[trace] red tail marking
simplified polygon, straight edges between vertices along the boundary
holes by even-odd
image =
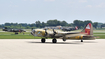
[[[86,26],[85,30],[85,34],[86,32],[89,36],[90,35],[91,23],[90,23]]]
[[[75,29],[77,30],[78,28],[76,25]]]

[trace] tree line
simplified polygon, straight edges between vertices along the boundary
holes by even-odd
[[[0,28],[7,27],[8,28],[12,28],[21,29],[19,28],[25,29],[38,28],[43,28],[47,26],[57,26],[62,25],[60,26],[65,26],[68,27],[66,26],[71,27],[77,26],[81,29],[82,28],[85,28],[83,27],[87,25],[85,24],[92,23],[94,28],[97,28],[98,24],[98,22],[93,22],[90,20],[80,21],[82,20],[74,20],[73,23],[68,23],[65,21],[60,21],[56,19],[52,20],[48,20],[47,22],[43,22],[37,21],[36,22],[31,24],[23,23],[7,23],[0,25]],[[102,26],[104,26],[103,24]]]

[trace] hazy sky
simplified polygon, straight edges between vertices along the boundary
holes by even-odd
[[[20,23],[35,23],[33,22],[40,20],[38,21],[44,22],[42,21],[46,22],[48,20],[58,19],[58,20],[62,21],[64,20],[68,22],[69,23],[73,23],[73,21],[77,19],[80,20],[90,20],[94,22],[100,22],[105,23],[105,0],[0,0],[0,24],[2,24],[6,22],[8,22],[12,23],[10,22],[17,23],[15,22]]]

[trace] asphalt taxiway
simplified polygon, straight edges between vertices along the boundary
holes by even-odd
[[[105,59],[105,39],[88,40],[84,40],[83,44],[82,42],[81,44],[80,40],[68,40],[65,42],[63,42],[63,41],[59,39],[57,43],[52,43],[52,40],[48,39],[46,43],[42,43],[41,44],[40,39],[0,39],[0,59]]]

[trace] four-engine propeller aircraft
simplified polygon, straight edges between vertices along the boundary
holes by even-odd
[[[9,32],[15,32],[15,34],[18,34],[18,32],[22,33],[20,32],[27,32],[25,30],[21,29],[9,29],[6,27],[1,30]]]
[[[62,28],[63,31],[69,31],[78,30],[78,29],[77,25],[75,28]]]
[[[52,41],[52,43],[57,43],[57,40],[55,39],[59,38],[63,40],[64,41],[72,39],[72,40],[76,39],[77,40],[81,40],[82,43],[84,39],[85,40],[94,40],[95,38],[93,35],[93,27],[91,23],[87,24],[85,28],[80,32],[60,32],[53,30],[55,29],[50,30],[46,30],[40,29],[32,30],[31,34],[34,36],[42,37],[41,42],[44,43],[45,43],[46,39],[45,41],[45,38],[53,38]]]

